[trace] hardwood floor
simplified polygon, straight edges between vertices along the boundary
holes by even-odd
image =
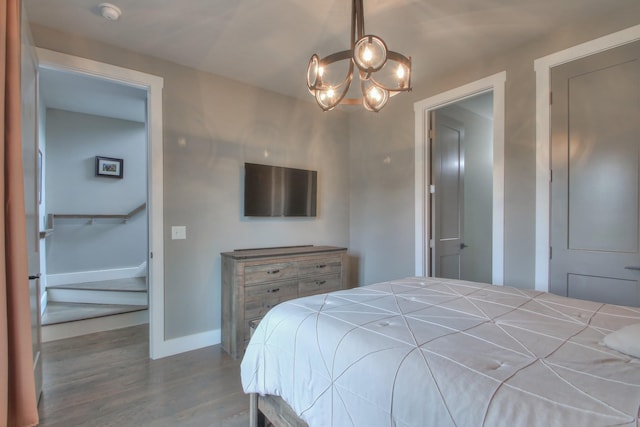
[[[239,362],[230,358],[218,345],[154,361],[148,358],[148,324],[44,343],[42,348],[44,385],[40,406],[40,426],[48,427],[105,426],[133,427],[144,426],[162,427],[193,426],[245,427],[249,425],[249,399],[241,389]]]

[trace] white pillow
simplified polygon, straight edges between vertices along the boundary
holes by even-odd
[[[640,358],[640,323],[626,326],[605,336],[604,339],[604,343],[607,347],[625,354],[638,358]]]

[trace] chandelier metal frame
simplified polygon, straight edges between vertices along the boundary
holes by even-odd
[[[387,49],[386,43],[379,37],[364,32],[364,19],[363,0],[352,0],[351,26],[350,49],[334,53],[321,59],[316,53],[312,55],[307,68],[307,87],[323,111],[328,111],[340,104],[355,105],[361,104],[369,111],[378,112],[385,106],[389,98],[401,92],[411,91],[411,58]],[[323,79],[324,70],[330,65],[345,60],[349,61],[347,76],[340,83],[330,83]],[[397,64],[396,76],[392,86],[387,82],[377,81],[374,75],[385,67],[393,67],[392,63]],[[355,69],[357,69],[361,84],[362,98],[350,98],[346,97],[352,82]]]

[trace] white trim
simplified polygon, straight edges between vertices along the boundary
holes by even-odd
[[[42,317],[44,314],[47,307],[48,301],[48,295],[46,289],[42,294],[40,300],[40,316]]]
[[[213,330],[173,339],[165,341],[165,345],[163,345],[160,353],[156,354],[156,358],[166,357],[185,352],[209,346],[220,344],[221,340],[221,329]]]
[[[104,270],[85,271],[53,274],[48,274],[46,277],[47,288],[59,285],[73,284],[107,280],[114,280],[141,277],[146,277],[146,263],[143,262],[144,268],[139,267],[141,266],[124,268]]]
[[[149,324],[150,358],[155,359],[168,352],[167,348],[170,347],[164,337],[164,258],[163,235],[164,226],[163,209],[163,142],[162,101],[163,79],[157,76],[44,49],[36,48],[40,67],[87,75],[146,90],[147,95],[148,175],[148,202],[149,250],[154,256],[149,261],[148,279],[149,283],[149,304],[150,320]]]
[[[428,228],[430,211],[428,204],[427,190],[430,163],[428,145],[429,111],[484,92],[493,91],[493,102],[494,118],[493,129],[494,133],[493,150],[493,195],[492,280],[493,284],[502,285],[504,281],[504,136],[505,114],[505,93],[506,71],[496,74],[420,101],[414,104],[415,122],[415,255],[415,274],[419,276],[430,276],[430,264],[427,259],[428,253],[429,232]]]
[[[430,221],[430,211],[427,205],[428,199],[426,196],[429,183],[426,165],[430,163],[429,152],[425,141],[428,137],[428,121],[429,111],[425,108],[420,108],[414,103],[415,125],[415,155],[414,153],[415,163],[414,169],[415,177],[414,190],[415,228],[414,232],[415,240],[415,276],[429,276],[428,250],[429,240],[427,236],[427,225]]]
[[[535,60],[534,65],[536,76],[536,201],[535,261],[534,282],[536,291],[549,291],[550,203],[550,191],[549,187],[550,175],[550,107],[549,103],[550,83],[550,72],[552,67],[576,60],[596,53],[640,40],[640,24],[627,29],[566,49]]]

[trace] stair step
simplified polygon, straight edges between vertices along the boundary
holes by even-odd
[[[112,291],[125,292],[146,292],[147,288],[146,277],[136,277],[130,278],[108,280],[56,285],[48,285],[46,289],[88,290]]]
[[[148,305],[148,297],[146,292],[112,291],[97,290],[75,289],[47,288],[47,298],[48,302],[59,302],[76,303],[99,304],[124,305]]]
[[[47,298],[49,302],[83,303],[94,304],[129,305],[147,305],[148,301],[146,277],[138,277],[134,278],[130,278],[88,282],[47,286]]]
[[[67,302],[48,302],[44,313],[41,320],[42,326],[71,322],[114,315],[139,311],[147,309],[147,305],[127,305],[105,304],[65,303]]]

